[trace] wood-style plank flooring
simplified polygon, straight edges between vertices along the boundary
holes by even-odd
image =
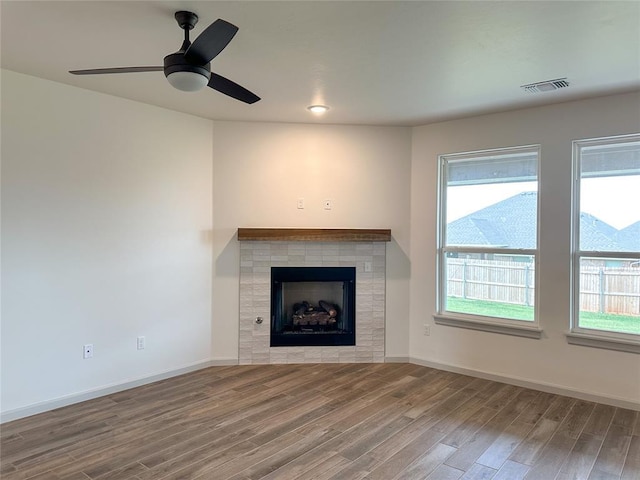
[[[640,419],[637,412],[408,364],[300,364],[214,367],[4,424],[1,428],[1,474],[3,479],[66,480],[254,479],[275,480],[395,480],[481,480],[640,480]]]

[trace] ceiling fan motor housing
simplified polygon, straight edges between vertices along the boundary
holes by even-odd
[[[210,62],[203,65],[197,65],[189,62],[185,57],[184,52],[180,51],[167,55],[164,59],[164,73],[166,77],[175,72],[191,72],[200,74],[208,78],[210,77]]]

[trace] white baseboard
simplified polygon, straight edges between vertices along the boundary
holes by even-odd
[[[175,369],[165,371],[148,376],[138,378],[77,393],[67,395],[50,400],[36,403],[26,406],[0,413],[0,424],[40,413],[118,392],[198,370],[214,366],[238,365],[238,359],[212,359],[191,364]]]
[[[583,400],[600,403],[613,406],[627,409],[640,411],[640,403],[622,398],[606,396],[577,390],[554,384],[536,382],[525,379],[514,377],[483,371],[439,363],[414,357],[410,357],[410,363],[437,369],[485,379],[559,395],[567,396]]]
[[[408,356],[386,356],[384,360],[385,363],[410,363],[410,357]]]

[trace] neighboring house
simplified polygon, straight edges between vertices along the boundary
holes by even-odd
[[[628,226],[623,229],[618,231],[616,236],[618,243],[622,246],[627,250],[632,251],[640,251],[640,220]]]
[[[537,192],[524,192],[513,196],[447,224],[447,245],[484,246],[498,246],[508,248],[516,248],[531,249],[536,248],[536,216]],[[582,213],[580,219],[581,250],[590,251],[620,251],[640,249],[640,221],[621,230],[617,229],[589,213]],[[510,259],[516,261],[518,257],[499,256],[504,260]]]
[[[531,249],[536,248],[536,214],[537,192],[523,192],[447,224],[447,245],[484,246],[498,246],[508,248],[524,248]]]

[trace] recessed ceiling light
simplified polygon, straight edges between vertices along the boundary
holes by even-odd
[[[328,111],[330,107],[323,105],[312,105],[307,107],[308,110],[315,114],[322,114]]]

